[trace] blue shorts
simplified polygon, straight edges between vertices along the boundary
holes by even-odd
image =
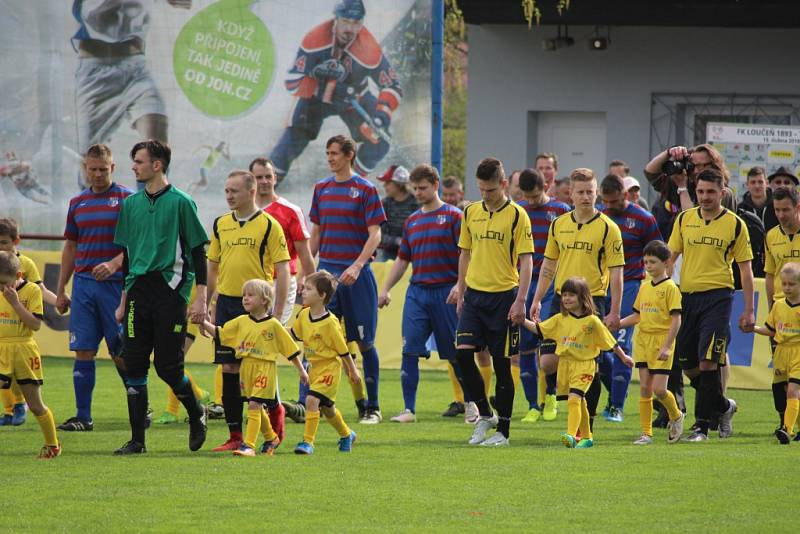
[[[403,344],[402,354],[429,357],[427,342],[433,332],[440,359],[451,360],[455,359],[455,332],[458,321],[455,305],[446,304],[447,297],[453,286],[448,284],[432,287],[417,284],[413,284],[408,286],[403,312],[402,326]]]
[[[234,297],[223,295],[218,295],[215,310],[215,317],[214,324],[218,326],[223,326],[226,322],[246,313],[243,306],[241,297]],[[217,343],[215,338],[215,343],[214,364],[239,363],[240,361],[235,356],[235,349],[231,347],[225,346]]]
[[[467,288],[464,297],[464,301],[458,323],[456,336],[458,345],[466,345],[475,347],[476,351],[488,348],[490,355],[495,358],[509,357],[519,353],[519,326],[515,325],[508,320],[508,314],[517,294],[517,288],[501,292],[485,292]]]
[[[525,328],[520,328],[520,353],[530,353],[536,350],[540,343],[538,336],[537,336]],[[554,293],[554,286],[551,284],[541,302],[540,320],[544,321],[550,317],[550,308]],[[526,313],[530,312],[531,306],[536,289],[536,285],[533,280],[526,299]]]
[[[368,264],[361,271],[359,277],[353,285],[349,286],[340,283],[328,307],[331,312],[340,317],[344,317],[347,341],[361,342],[370,346],[374,344],[376,334],[378,309],[377,304],[377,284],[373,272]],[[347,269],[347,265],[334,264],[320,261],[317,269],[326,270],[337,278]]]
[[[624,282],[620,314],[620,318],[624,318],[633,313],[633,306],[641,284],[642,280],[628,280]],[[616,334],[617,341],[619,345],[628,355],[632,355],[632,337],[634,330],[634,326],[618,330]],[[606,299],[606,309],[611,310],[611,301],[610,292]]]
[[[71,351],[97,351],[101,339],[105,338],[109,353],[114,356],[121,354],[122,342],[119,332],[119,326],[115,318],[115,311],[119,305],[123,286],[122,281],[97,281],[93,277],[76,274],[73,281],[71,310],[69,320],[69,326],[70,338],[69,347]]]

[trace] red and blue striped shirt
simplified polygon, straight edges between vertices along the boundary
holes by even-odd
[[[567,204],[554,199],[552,199],[542,205],[534,207],[524,200],[521,200],[518,204],[525,209],[531,222],[532,235],[534,242],[534,246],[532,280],[538,279],[544,256],[550,225],[557,217],[572,210]]]
[[[354,174],[350,179],[343,182],[337,182],[334,176],[323,179],[315,185],[309,217],[310,221],[319,226],[320,243],[319,256],[321,261],[349,266],[358,258],[368,238],[368,227],[381,224],[386,218],[376,187],[366,179]]]
[[[129,189],[113,182],[107,191],[98,194],[88,188],[70,200],[64,234],[64,238],[76,242],[75,269],[76,276],[80,275],[90,277],[94,267],[113,258],[122,252],[122,248],[114,244],[114,238],[118,215],[124,199],[134,192]],[[118,271],[108,280],[122,281],[122,271]]]
[[[613,220],[620,229],[623,240],[625,263],[623,276],[625,281],[636,280],[642,280],[645,276],[643,257],[643,249],[651,240],[662,240],[662,236],[659,230],[658,225],[653,215],[633,202],[628,202],[626,209],[621,213],[614,213],[606,207],[602,212]]]
[[[448,204],[445,204],[438,209],[428,212],[417,210],[404,222],[402,239],[397,257],[412,263],[412,276],[409,283],[427,286],[454,284],[458,278],[458,264],[460,251],[458,247],[462,217],[462,213],[459,209]]]

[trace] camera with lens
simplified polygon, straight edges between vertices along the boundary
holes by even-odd
[[[684,170],[687,174],[690,174],[694,168],[694,164],[691,161],[689,155],[680,160],[676,160],[668,159],[662,166],[662,172],[667,176],[671,176],[681,174]]]

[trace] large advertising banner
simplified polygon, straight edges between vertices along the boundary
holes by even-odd
[[[740,198],[745,189],[747,174],[753,166],[765,168],[767,177],[781,167],[786,167],[797,176],[800,171],[800,126],[757,124],[708,122],[706,135],[707,141],[720,151],[729,169],[731,177],[731,185],[736,197]]]
[[[223,190],[224,179],[232,168],[244,168],[258,155],[272,158],[281,182],[278,193],[307,209],[313,183],[328,174],[324,144],[331,135],[346,134],[358,141],[356,171],[372,178],[393,163],[410,167],[430,159],[431,0],[39,0],[0,3],[0,68],[0,213],[18,219],[24,233],[62,234],[68,199],[82,189],[81,156],[92,143],[109,143],[115,155],[117,182],[136,187],[128,155],[133,143],[145,138],[167,140],[174,151],[168,177],[172,183],[193,195],[205,224],[227,210]]]

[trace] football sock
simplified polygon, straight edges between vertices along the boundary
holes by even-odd
[[[310,388],[310,386],[300,382],[298,388],[298,398],[297,402],[304,405]],[[307,359],[303,356],[302,363],[303,367],[308,373],[309,365]]]
[[[545,389],[547,395],[555,395],[557,390],[557,373],[545,374],[546,387],[546,391]]]
[[[251,448],[255,448],[256,439],[261,429],[260,428],[262,420],[262,410],[260,407],[254,409],[248,408],[247,413],[247,424],[243,442]]]
[[[479,366],[479,371],[483,381],[484,397],[488,398],[491,386],[493,370],[492,365],[486,366]]]
[[[340,437],[347,437],[351,434],[351,430],[344,420],[341,413],[338,409],[334,408],[335,412],[334,416],[325,416],[328,422],[336,431]]]
[[[652,422],[653,406],[652,397],[639,397],[639,410],[640,424],[643,435],[644,434],[652,437],[653,433],[652,426]]]
[[[584,397],[581,401],[581,416],[579,428],[581,435],[581,439],[592,439],[593,436],[592,431],[592,419],[589,414],[588,403]]]
[[[659,399],[662,404],[667,410],[670,421],[675,421],[681,416],[681,412],[677,404],[675,397],[671,391],[667,390],[666,395],[661,399]]]
[[[782,426],[787,404],[786,388],[787,384],[786,382],[772,383],[772,391],[775,410],[778,412],[781,423]]]
[[[501,433],[508,439],[509,433],[510,421],[513,410],[513,404],[515,389],[515,384],[513,378],[513,367],[509,358],[502,357],[494,359],[494,367],[496,376],[495,399],[499,419],[497,431]]]
[[[303,441],[313,445],[320,420],[320,411],[306,411],[305,426],[303,436]]]
[[[800,399],[787,399],[787,405],[785,413],[784,422],[784,426],[787,432],[792,433],[795,424],[798,416],[798,412],[800,412]]]
[[[582,414],[581,403],[582,399],[575,395],[569,395],[567,401],[568,412],[567,423],[567,433],[571,436],[575,437],[580,425]]]
[[[223,376],[222,365],[216,365],[215,376],[214,401],[214,403],[218,405],[222,405]]]
[[[403,354],[401,364],[401,385],[405,408],[415,414],[415,407],[419,377],[419,358],[415,355]]]
[[[35,416],[39,424],[44,436],[45,444],[49,446],[57,446],[58,442],[55,423],[53,413],[48,407],[45,414]]]
[[[0,397],[2,397],[3,409],[4,415],[13,415],[14,400],[14,396],[11,389],[2,389],[0,392]]]
[[[454,400],[457,402],[464,403],[465,401],[464,392],[461,386],[460,381],[453,366],[458,364],[455,362],[449,362],[447,367],[448,373],[451,383],[453,394]]]
[[[12,381],[11,391],[13,395],[13,404],[22,404],[26,403],[24,396],[16,380]]]
[[[528,401],[529,409],[535,408],[539,410],[538,395],[538,378],[536,366],[536,354],[520,355],[520,364],[519,368],[520,374],[520,379],[526,400]]]
[[[183,371],[188,378],[193,391],[196,398],[199,400],[203,399],[204,394],[203,390],[199,386],[192,376],[188,371]]]
[[[548,394],[547,391],[548,387],[547,382],[546,375],[543,369],[539,368],[537,373],[538,395],[537,402],[539,406],[543,406],[545,401],[545,395]]]
[[[242,430],[242,402],[240,380],[240,375],[237,373],[223,373],[223,384],[222,403],[224,410],[225,418],[232,438],[235,433],[241,434]]]
[[[473,349],[456,349],[456,358],[461,370],[465,388],[465,396],[476,402],[480,415],[489,418],[492,414],[484,389],[484,383],[482,379],[481,374],[476,363]]]
[[[175,395],[171,388],[167,388],[167,402],[165,411],[173,416],[178,417],[179,415],[180,403],[178,399]]]
[[[595,374],[592,382],[585,396],[586,403],[588,408],[590,417],[593,418],[596,416],[596,409],[598,405],[602,389],[598,374]]]
[[[617,358],[612,355],[612,374],[611,387],[609,395],[611,406],[623,410],[626,399],[628,390],[632,375],[632,369],[628,367]]]
[[[96,369],[96,365],[94,360],[79,360],[75,359],[73,367],[73,384],[76,402],[77,411],[76,416],[80,419],[86,421],[91,421],[91,412],[92,396],[95,385]]]
[[[131,378],[127,387],[127,398],[129,417],[132,433],[131,440],[141,444],[145,444],[145,431],[146,417],[148,405],[148,388],[145,379],[135,380],[142,384],[130,384]]]
[[[265,408],[262,406],[260,410],[260,430],[266,442],[275,440],[278,436],[273,426],[270,418]]]
[[[520,366],[516,366],[512,364],[510,369],[513,383],[515,390],[521,388],[521,370]]]
[[[202,414],[202,409],[197,396],[196,398],[188,377],[184,374],[176,386],[172,387],[173,391],[178,399],[184,406],[189,417],[193,419],[200,417]]]
[[[369,409],[379,409],[379,356],[374,346],[362,352],[364,375],[364,381],[367,393],[367,405]]]

